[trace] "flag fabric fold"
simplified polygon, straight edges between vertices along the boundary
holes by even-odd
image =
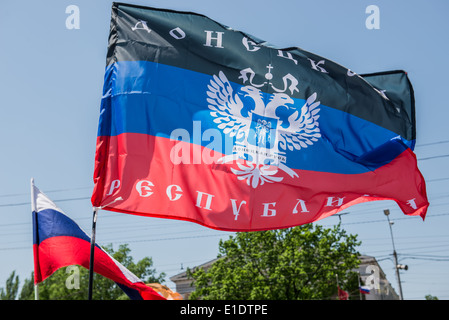
[[[338,286],[338,299],[341,300],[348,300],[349,296],[349,293],[347,291],[343,290]]]
[[[201,14],[113,3],[109,41],[98,130],[94,177],[93,205],[108,210],[140,215],[191,221],[215,229],[231,231],[252,231],[291,227],[319,220],[362,202],[381,200],[394,200],[405,214],[425,217],[428,204],[424,179],[418,168],[414,148],[416,136],[414,93],[406,72],[400,71],[361,75],[330,60],[298,48],[279,49],[249,35],[229,28]]]
[[[171,290],[171,289],[164,285],[157,283],[150,283],[146,285],[148,285],[168,300],[183,300],[183,297],[178,293]]]
[[[79,265],[88,269],[90,260],[91,240],[87,234],[43,193],[39,189],[33,185],[34,190],[33,195],[33,199],[35,206],[32,213],[33,217],[33,241],[34,263],[34,283],[37,284],[43,281],[60,268],[72,265]],[[112,280],[133,300],[164,300],[166,299],[157,293],[100,247],[96,244],[95,248],[94,271],[99,274]]]

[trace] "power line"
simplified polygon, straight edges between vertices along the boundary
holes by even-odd
[[[341,225],[350,225],[359,224],[372,223],[385,222],[385,220],[383,219],[375,220],[363,221],[357,222],[341,223]],[[427,216],[426,215],[426,219],[431,218],[429,217],[444,216],[449,215],[449,213],[444,213],[440,214],[434,214]],[[411,217],[402,217],[398,218],[395,218],[395,222],[397,220],[410,220]],[[331,224],[331,226],[334,225],[336,224]]]
[[[439,158],[449,157],[449,154],[445,155],[442,155],[434,156],[423,158],[419,158],[416,160],[420,161],[429,160]]]
[[[428,255],[401,255],[401,260],[408,259],[424,260],[431,261],[449,261],[449,256]]]
[[[449,141],[449,140],[442,140],[444,141],[433,142],[421,144],[416,145],[416,147],[422,147],[432,145],[441,144],[448,143]]]
[[[441,248],[441,247],[445,248],[448,247],[449,249],[449,244],[443,244],[439,245],[432,245],[417,247],[408,247],[408,248],[400,246],[402,247],[400,248],[401,254],[398,255],[400,256],[407,255],[407,253],[402,253],[405,251],[416,250],[434,248]],[[373,254],[377,252],[384,252],[391,249],[387,248],[384,248],[386,249],[379,250],[369,251]],[[441,249],[437,249],[439,250],[436,252],[441,252]],[[427,250],[426,252],[428,252]]]
[[[64,199],[54,200],[54,202],[55,202],[74,201],[90,199],[92,197],[80,197],[76,198],[68,198]],[[30,201],[26,202],[16,203],[3,204],[0,204],[0,207],[10,207],[15,206],[30,205]]]
[[[45,193],[63,192],[68,191],[81,190],[88,189],[92,189],[92,187],[79,187],[77,188],[58,189],[57,189],[45,191]],[[6,194],[0,195],[0,198],[6,197],[23,196],[29,196],[29,193],[17,193],[13,194]]]
[[[426,180],[426,182],[433,182],[440,181],[449,180],[449,177],[445,178],[441,178],[433,179]]]
[[[120,241],[113,241],[113,243],[119,243],[123,242],[124,243],[145,242],[155,242],[159,241],[176,240],[190,239],[197,238],[208,238],[212,237],[223,236],[223,234],[217,234],[213,235],[201,235],[195,236],[175,237],[164,238],[152,239],[144,239],[140,240],[124,241],[126,240]],[[32,249],[32,245],[28,246],[4,248],[0,248],[0,251],[5,250],[9,250]],[[109,241],[104,241],[107,242]]]

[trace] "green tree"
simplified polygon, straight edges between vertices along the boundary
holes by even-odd
[[[39,300],[86,300],[88,296],[88,288],[89,270],[79,266],[75,266],[75,268],[66,267],[58,270],[45,280],[39,284]],[[127,245],[120,245],[118,251],[114,252],[111,245],[102,248],[106,251],[129,270],[146,283],[165,283],[165,273],[156,274],[156,270],[153,267],[153,262],[151,258],[146,257],[135,263],[130,255],[130,250]],[[92,291],[94,300],[128,300],[127,295],[111,280],[98,274],[94,274],[94,278]],[[26,280],[20,295],[21,300],[34,299],[33,275],[30,280]]]
[[[438,297],[428,294],[429,295],[425,295],[425,299],[428,300],[439,300]]]
[[[18,275],[15,275],[15,271],[13,271],[6,281],[6,285],[5,288],[0,288],[0,300],[15,300],[18,292],[19,284],[19,279]]]
[[[301,226],[286,229],[256,232],[240,233],[226,241],[220,241],[218,258],[208,270],[200,269],[188,270],[189,276],[194,280],[195,290],[191,295],[189,299],[233,299],[237,300],[260,299],[286,300],[307,299],[335,299],[337,292],[337,274],[340,287],[346,291],[357,293],[351,298],[358,299],[358,285],[357,274],[351,271],[360,265],[356,248],[360,244],[355,235],[348,235],[339,225],[331,229],[308,224]]]
[[[21,289],[18,299],[21,300],[30,300],[34,299],[34,272],[31,272],[30,278],[25,279],[24,284]]]

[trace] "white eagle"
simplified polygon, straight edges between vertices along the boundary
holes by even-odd
[[[224,73],[220,71],[218,75],[214,75],[207,87],[207,100],[211,115],[216,119],[212,120],[218,124],[218,128],[241,143],[247,146],[252,119],[252,115],[256,114],[266,118],[277,119],[277,128],[269,128],[275,132],[274,153],[283,154],[288,150],[293,151],[300,150],[311,145],[321,137],[319,126],[319,109],[320,102],[316,100],[317,93],[313,93],[299,110],[293,107],[294,100],[285,93],[274,93],[266,105],[261,91],[254,86],[248,85],[235,92]],[[278,176],[272,181],[263,179],[263,172],[267,172],[267,166],[260,163],[252,163],[244,173],[253,172],[252,178],[257,176],[262,185],[264,181],[272,182],[280,181]],[[245,105],[241,100],[240,96],[253,98],[254,106]],[[281,162],[278,167],[291,175],[292,171]],[[236,159],[236,154],[229,156],[225,156],[223,162]],[[287,108],[287,112],[277,113],[279,108]],[[275,173],[272,169],[268,175],[272,175],[277,172],[277,168]],[[257,186],[259,182],[255,183],[253,178],[252,186]],[[259,131],[266,133],[266,129]]]

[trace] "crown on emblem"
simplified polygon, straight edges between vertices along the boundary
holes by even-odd
[[[275,91],[279,93],[289,90],[292,95],[295,91],[299,92],[297,86],[299,82],[294,76],[289,73],[282,77],[283,82],[284,86],[282,89],[275,87],[271,81],[273,78],[272,70],[274,67],[270,64],[265,67],[269,70],[264,76],[267,81],[262,82],[264,83],[258,84],[253,82],[254,78],[256,74],[251,68],[247,68],[240,71],[239,79],[241,79],[244,84],[248,81],[253,87],[260,88],[267,85],[271,87]]]

